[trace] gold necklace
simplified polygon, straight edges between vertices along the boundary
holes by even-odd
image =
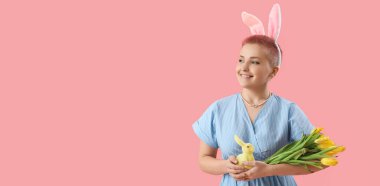
[[[272,95],[271,91],[268,97],[263,103],[259,104],[254,104],[252,105],[247,102],[242,95],[242,93],[240,93],[243,100],[251,107],[257,108],[258,107],[262,105],[266,102],[267,102],[267,101],[270,97]]]

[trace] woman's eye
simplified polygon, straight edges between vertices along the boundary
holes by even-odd
[[[239,63],[242,63],[244,61],[240,59],[239,58]]]
[[[260,62],[256,61],[252,61],[253,64],[257,63],[255,64],[260,64]]]

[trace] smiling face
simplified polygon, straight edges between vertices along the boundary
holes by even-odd
[[[267,84],[269,80],[271,80],[276,74],[278,70],[278,67],[273,67],[269,58],[268,59],[269,54],[268,50],[264,47],[258,44],[245,44],[240,51],[240,55],[239,60],[236,66],[236,74],[238,81],[243,88],[249,88],[247,89],[256,88],[261,88]]]

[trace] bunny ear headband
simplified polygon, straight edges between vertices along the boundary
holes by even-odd
[[[265,35],[274,39],[277,48],[279,53],[279,61],[278,66],[280,66],[282,61],[281,58],[281,54],[280,49],[278,45],[277,40],[278,39],[281,27],[281,12],[279,4],[274,4],[271,10],[269,15],[268,32],[266,35],[265,32],[263,24],[260,19],[259,19],[255,16],[243,11],[241,15],[244,24],[249,27],[250,31],[252,35]]]

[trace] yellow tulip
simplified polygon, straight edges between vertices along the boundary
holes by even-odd
[[[314,128],[311,132],[311,134],[314,134],[319,133],[324,129],[322,128]]]
[[[344,146],[340,146],[335,149],[326,153],[327,155],[332,156],[338,153],[345,151],[345,147]]]
[[[329,140],[329,137],[323,135],[322,134],[319,138],[314,141],[315,143],[320,144],[325,142]]]
[[[321,149],[325,149],[333,146],[336,144],[331,140],[329,139],[322,142],[323,143],[318,144],[318,148]]]
[[[338,164],[338,161],[334,158],[322,158],[321,161],[322,164],[328,166],[334,166]]]

